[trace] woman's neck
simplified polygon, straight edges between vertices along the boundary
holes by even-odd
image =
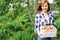
[[[42,15],[43,13],[45,18],[49,17],[48,12],[46,11],[42,11]]]
[[[47,14],[47,11],[42,11],[43,14]]]

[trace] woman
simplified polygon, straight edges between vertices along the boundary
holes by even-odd
[[[40,28],[38,27],[45,25],[45,26],[48,25],[54,25],[55,27],[54,20],[54,16],[52,12],[50,10],[50,5],[48,1],[43,1],[45,2],[41,2],[37,8],[37,10],[36,8],[37,13],[35,17],[35,24],[36,32],[38,35],[40,30]],[[38,36],[37,40],[54,40],[52,39],[54,38],[50,37],[41,36],[41,33],[39,37],[39,34]]]

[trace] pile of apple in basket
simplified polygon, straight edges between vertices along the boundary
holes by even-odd
[[[40,34],[41,32],[43,36],[44,35],[46,37],[53,37],[57,36],[57,31],[56,27],[55,27],[52,25],[48,26],[40,26]]]

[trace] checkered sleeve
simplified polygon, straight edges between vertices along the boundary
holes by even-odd
[[[56,24],[54,18],[54,13],[51,14],[52,18],[52,22],[51,22],[56,28]]]
[[[50,16],[51,24],[54,24],[54,15],[51,11],[51,18]]]
[[[39,14],[36,14],[35,17],[35,28],[37,34],[39,31]]]

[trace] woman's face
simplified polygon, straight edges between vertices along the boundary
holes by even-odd
[[[46,3],[41,6],[42,10],[43,11],[47,11],[48,9],[48,4]]]

